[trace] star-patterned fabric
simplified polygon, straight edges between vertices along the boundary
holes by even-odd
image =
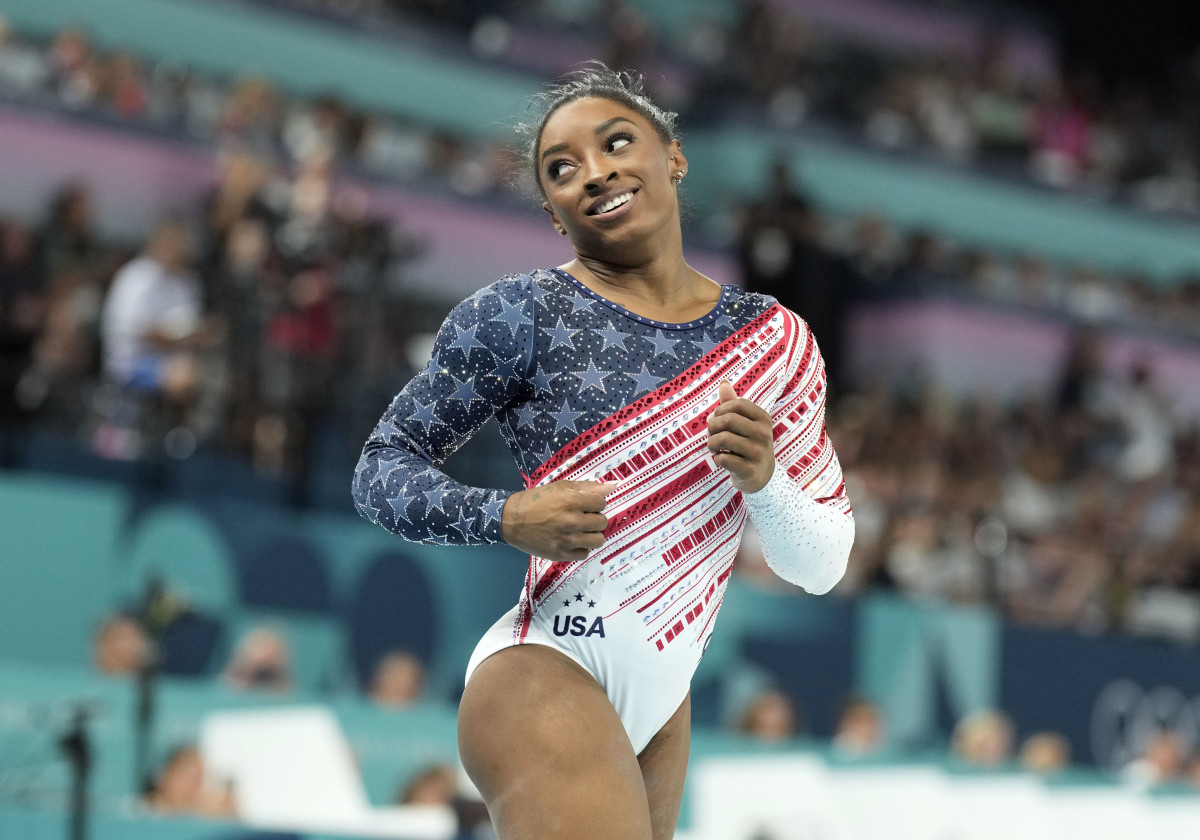
[[[439,545],[501,542],[501,511],[512,490],[469,487],[447,476],[437,467],[494,416],[520,470],[527,476],[583,432],[689,368],[705,354],[776,303],[772,298],[724,285],[717,305],[705,316],[687,323],[663,323],[644,318],[598,295],[562,270],[537,270],[529,274],[510,275],[486,287],[454,308],[439,330],[429,365],[409,382],[394,399],[365,444],[353,481],[353,497],[361,515],[408,540]]]

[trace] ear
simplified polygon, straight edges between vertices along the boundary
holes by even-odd
[[[680,141],[677,139],[672,141],[668,146],[669,157],[668,161],[669,173],[669,177],[673,180],[677,180],[681,172],[686,173],[688,166],[687,160],[682,150],[682,146]]]
[[[560,235],[565,236],[568,234],[548,202],[543,202],[542,209],[547,212],[551,219],[553,227]]]

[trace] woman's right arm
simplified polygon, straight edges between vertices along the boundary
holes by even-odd
[[[514,399],[527,376],[533,341],[533,298],[528,277],[514,277],[490,285],[454,308],[439,330],[429,365],[409,382],[394,399],[365,444],[354,475],[352,491],[359,514],[408,540],[436,545],[493,543],[502,541],[503,506],[513,491],[468,486],[451,478],[438,467],[479,428]]]

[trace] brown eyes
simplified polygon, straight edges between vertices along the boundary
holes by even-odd
[[[613,134],[605,139],[605,150],[609,153],[615,152],[634,143],[635,139],[631,133],[622,131]],[[560,180],[566,173],[567,168],[574,165],[571,160],[563,158],[551,160],[546,169],[546,176],[553,182]]]

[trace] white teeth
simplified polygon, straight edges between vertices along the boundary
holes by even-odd
[[[603,204],[597,209],[596,214],[601,214],[606,213],[627,202],[632,196],[631,192],[616,196]]]

